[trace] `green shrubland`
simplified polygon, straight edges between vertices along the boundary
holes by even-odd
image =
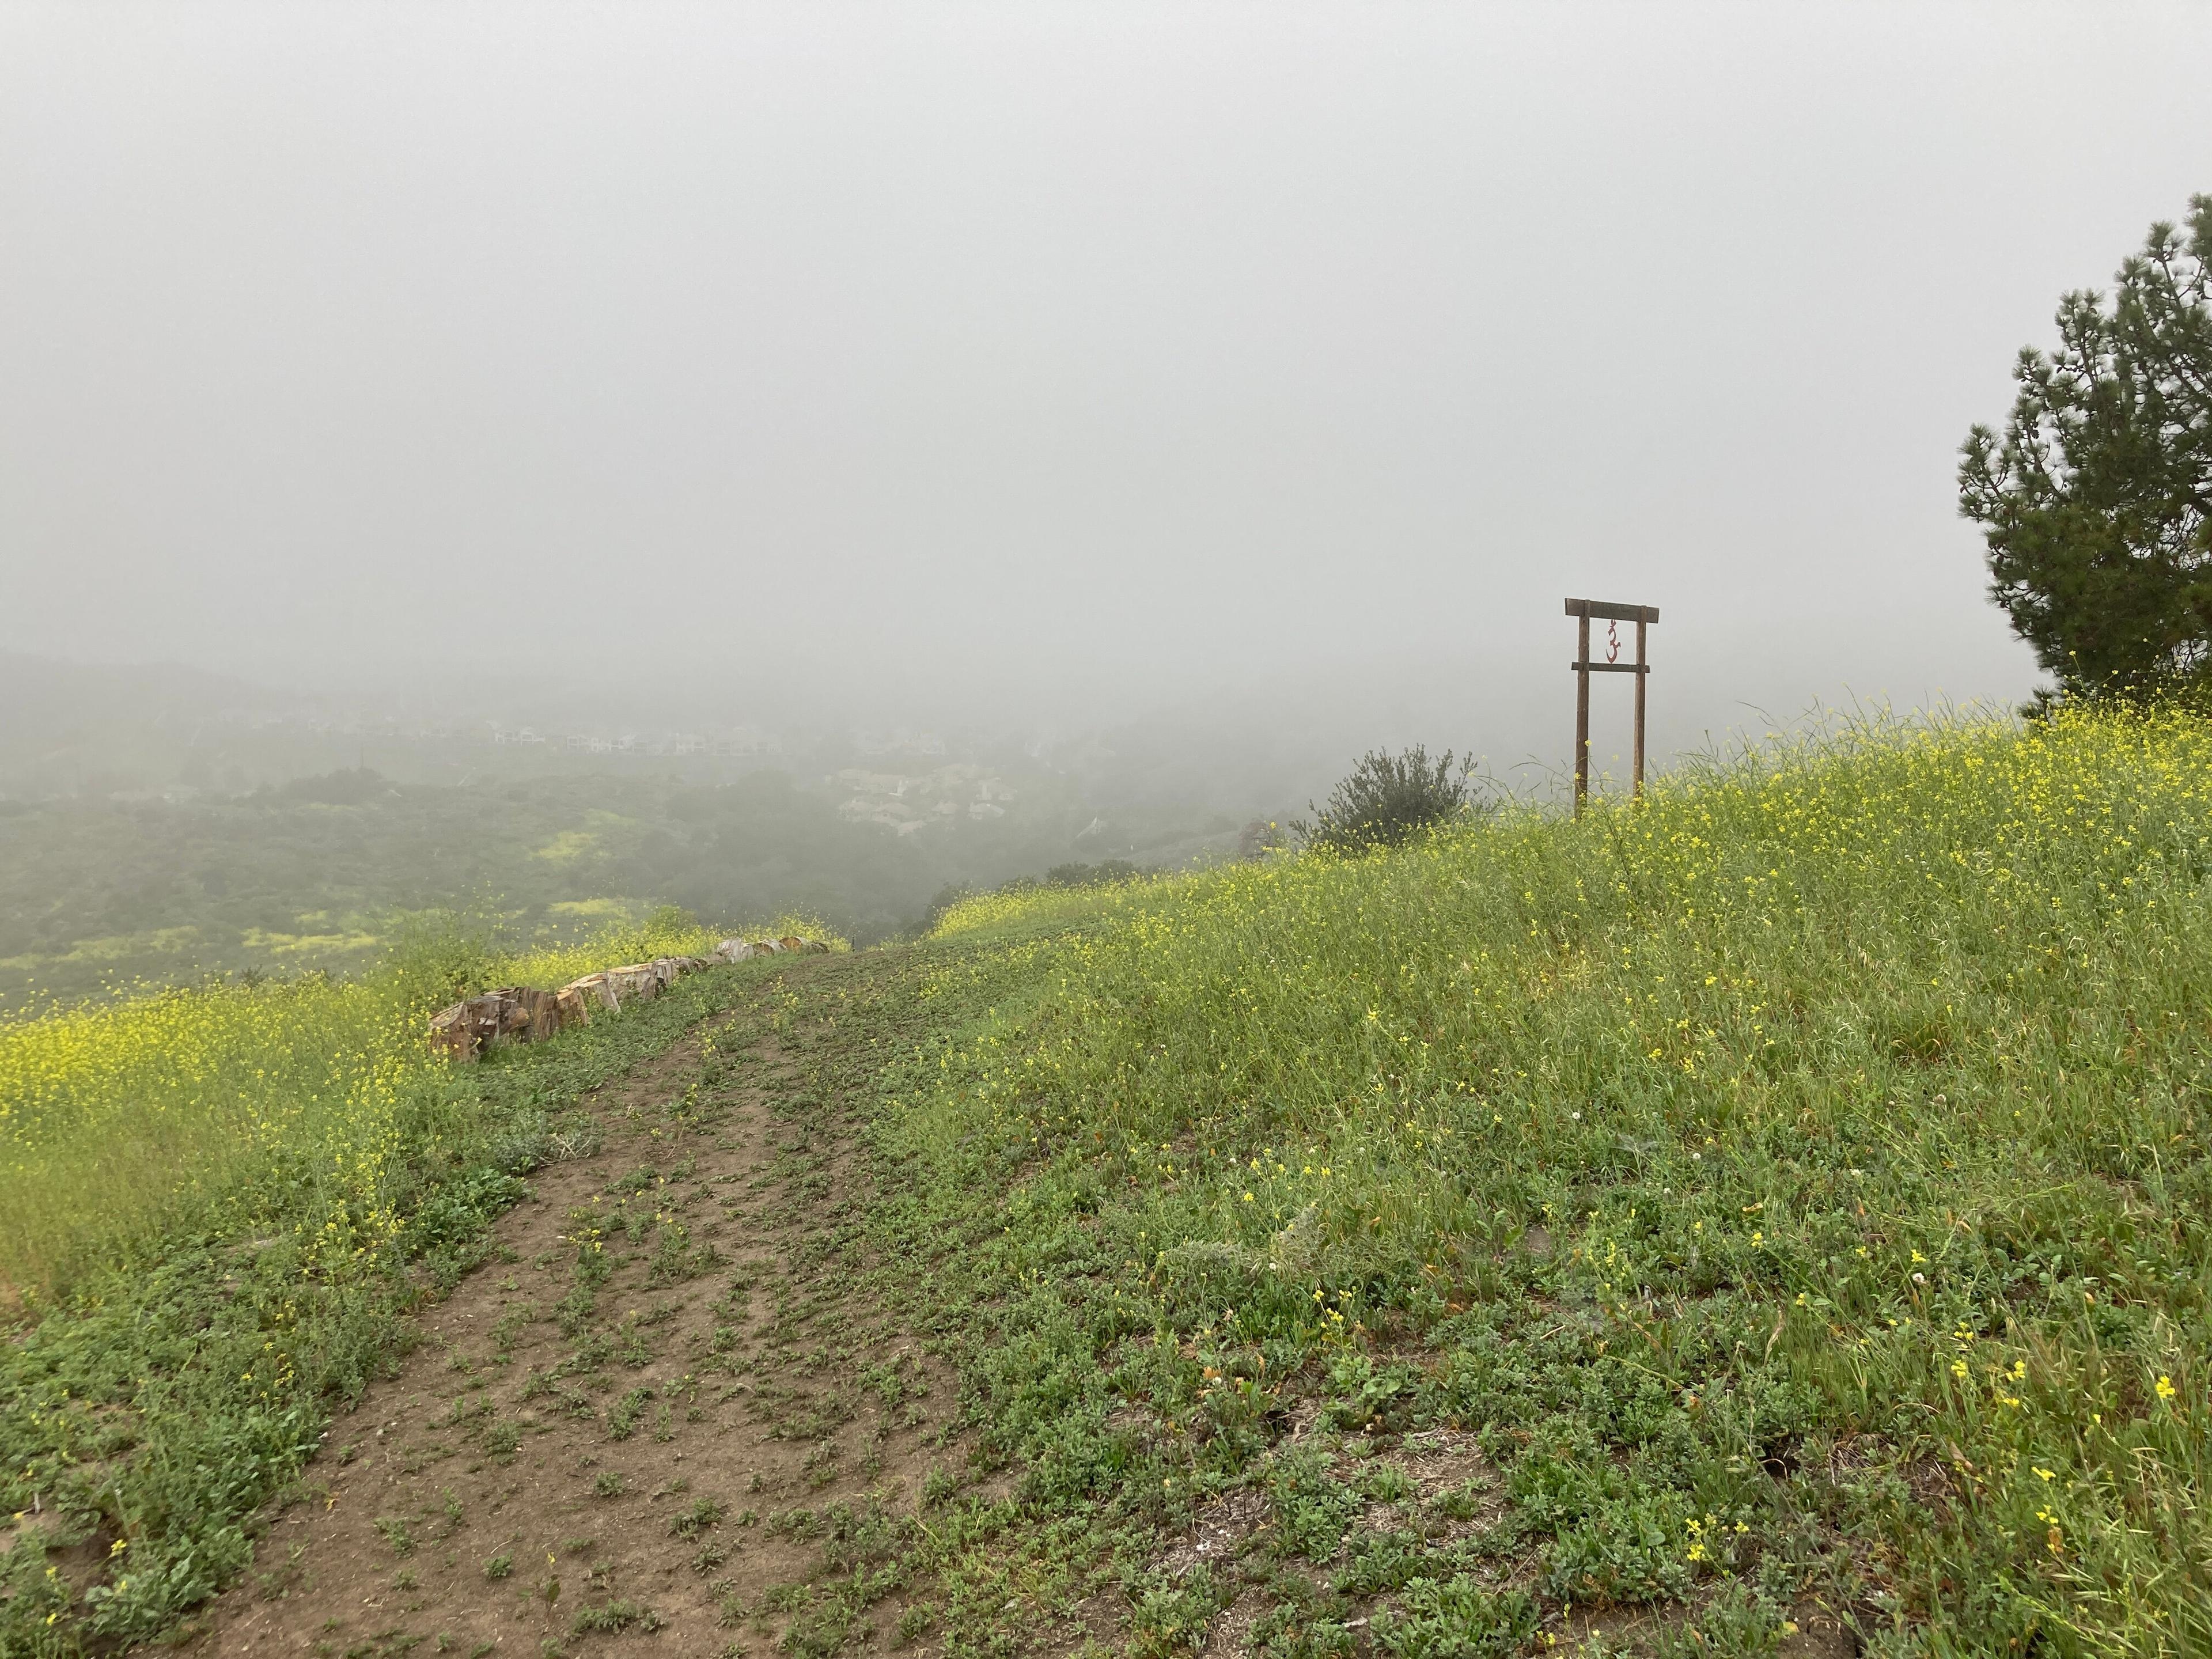
[[[1140,1649],[1188,1649],[1212,1612],[1258,1583],[1270,1607],[1255,1637],[1277,1656],[1350,1652],[1353,1602],[1385,1595],[1366,1639],[1395,1654],[1512,1652],[1573,1607],[1650,1607],[1680,1651],[1769,1652],[1799,1617],[1838,1617],[1880,1652],[2171,1654],[2212,1650],[2212,1533],[2203,1505],[2208,1449],[2206,1085],[2212,1081],[2212,723],[2192,713],[2070,710],[2049,721],[1862,729],[1680,768],[1648,795],[1574,821],[1511,810],[1389,854],[1299,857],[1096,895],[1080,919],[1054,893],[1026,940],[1010,899],[951,927],[1006,941],[942,973],[992,981],[997,1018],[893,1082],[881,1142],[908,1185],[890,1233],[936,1246],[924,1293],[964,1335],[976,1418],[1025,1474],[1014,1541],[956,1566],[947,1606],[983,1608],[999,1578],[1077,1584],[1094,1549],[1120,1562]],[[1474,1437],[1493,1487],[1409,1505],[1395,1531],[1354,1528],[1364,1460],[1434,1430]],[[1242,1564],[1163,1577],[1147,1554],[1211,1498],[1244,1487],[1267,1494],[1265,1545]],[[950,1639],[988,1648],[988,1612]]]

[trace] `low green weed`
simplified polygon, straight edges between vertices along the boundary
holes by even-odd
[[[1208,1624],[1233,1593],[1216,1578],[1209,1567],[1201,1563],[1179,1579],[1151,1574],[1129,1587],[1133,1607],[1130,1624],[1131,1651],[1151,1659],[1166,1659],[1171,1655],[1194,1653],[1201,1649]]]
[[[1284,1549],[1320,1564],[1334,1559],[1341,1545],[1348,1525],[1361,1506],[1358,1493],[1332,1476],[1328,1457],[1314,1449],[1297,1449],[1273,1460],[1267,1473],[1273,1522]]]
[[[696,1538],[703,1531],[718,1524],[726,1512],[723,1505],[714,1498],[702,1498],[672,1516],[668,1529],[671,1534],[689,1540]]]
[[[651,1633],[665,1627],[666,1620],[649,1606],[631,1599],[618,1599],[580,1610],[572,1620],[571,1634],[618,1634],[629,1632]]]
[[[628,1439],[633,1435],[646,1406],[654,1396],[654,1389],[649,1385],[640,1385],[625,1392],[608,1411],[607,1434],[609,1439],[617,1441]]]

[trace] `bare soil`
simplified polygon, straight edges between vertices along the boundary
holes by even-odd
[[[809,1580],[850,1560],[869,1517],[913,1513],[932,1462],[961,1464],[946,1441],[955,1406],[949,1372],[896,1326],[866,1290],[850,1206],[862,1197],[855,1121],[820,1060],[837,1037],[836,995],[823,995],[853,959],[816,959],[765,975],[756,996],[587,1101],[605,1133],[592,1155],[538,1173],[532,1194],[496,1227],[494,1257],[421,1318],[421,1342],[390,1379],[337,1420],[300,1484],[266,1516],[255,1571],[209,1607],[192,1650],[210,1654],[736,1653],[768,1647],[810,1615]],[[902,1602],[872,1596],[867,1615],[887,1646]],[[823,1537],[844,1540],[848,1559],[825,1557]]]

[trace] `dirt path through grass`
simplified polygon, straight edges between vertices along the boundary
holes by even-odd
[[[870,1534],[911,1511],[932,1462],[957,1463],[945,1441],[954,1395],[948,1374],[888,1319],[866,1290],[855,1207],[866,1185],[850,1083],[860,1053],[902,1040],[902,1022],[857,1016],[903,990],[904,968],[892,953],[817,959],[775,969],[728,1017],[712,1021],[587,1102],[605,1134],[596,1152],[537,1172],[532,1194],[497,1224],[492,1257],[421,1317],[422,1340],[398,1373],[337,1420],[300,1484],[270,1515],[252,1575],[208,1609],[194,1650],[218,1654],[590,1653],[640,1632],[662,1631],[658,1650],[693,1656],[741,1651],[797,1630],[794,1646],[827,1651],[866,1617],[891,1633],[903,1602],[896,1593],[823,1601],[797,1587],[824,1569],[866,1569]]]

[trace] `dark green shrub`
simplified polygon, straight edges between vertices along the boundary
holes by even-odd
[[[1477,809],[1480,803],[1470,780],[1471,763],[1458,763],[1450,750],[1431,761],[1424,746],[1417,744],[1398,755],[1380,749],[1364,755],[1349,775],[1336,786],[1326,804],[1310,806],[1313,817],[1294,821],[1292,830],[1307,845],[1348,854],[1402,844],[1426,828],[1451,821]]]

